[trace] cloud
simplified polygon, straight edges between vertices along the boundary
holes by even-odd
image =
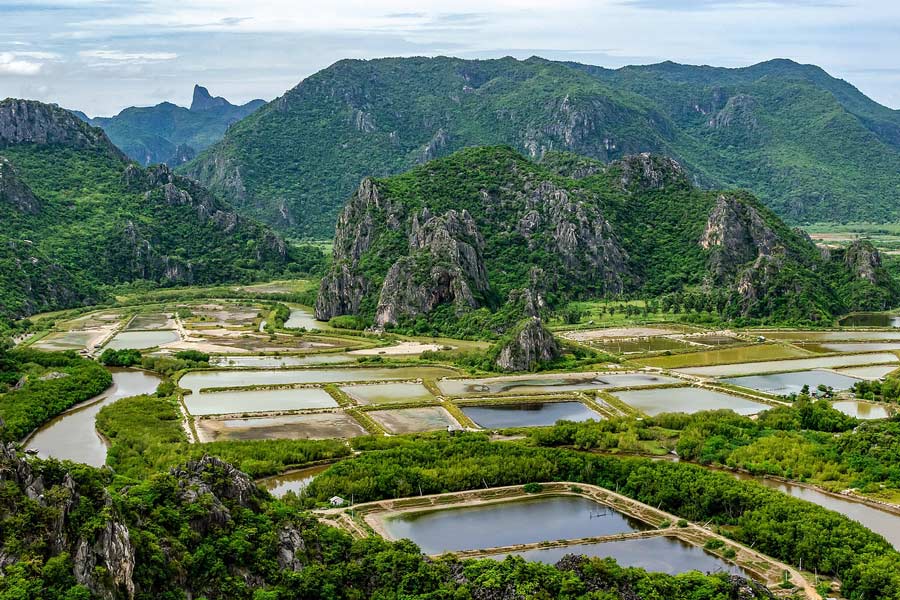
[[[26,76],[37,75],[41,70],[43,66],[43,62],[37,62],[41,60],[56,58],[56,54],[40,52],[0,52],[0,74]]]
[[[764,8],[768,9],[787,8],[830,8],[847,6],[846,2],[837,0],[705,0],[620,0],[623,6],[641,9],[676,11],[705,11],[719,9],[741,9]]]
[[[120,64],[124,63],[139,64],[162,61],[172,60],[178,57],[178,53],[168,52],[128,52],[116,50],[110,50],[96,49],[94,50],[81,51],[77,53],[81,58],[92,59],[107,64]]]

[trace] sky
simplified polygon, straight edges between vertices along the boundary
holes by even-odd
[[[816,65],[849,82],[880,103],[900,110],[900,2],[889,0],[77,0],[0,0],[0,98],[11,96],[51,102],[95,116],[109,116],[128,106],[145,106],[167,101],[188,106],[195,82],[236,103],[278,97],[307,76],[343,58],[452,55],[465,58],[528,57],[533,55],[611,67],[664,61],[732,67],[745,66],[773,58],[787,58]]]

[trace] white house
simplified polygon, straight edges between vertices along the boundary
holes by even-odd
[[[329,499],[329,502],[332,506],[337,507],[341,506],[345,504],[345,500],[339,496],[334,496]]]

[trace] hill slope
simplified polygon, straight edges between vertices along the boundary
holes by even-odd
[[[533,59],[466,60],[442,57],[341,61],[307,79],[281,97],[230,128],[224,139],[187,165],[184,171],[227,198],[237,209],[299,236],[330,237],[336,212],[362,176],[394,174],[466,146],[508,144],[537,160],[550,150],[565,150],[607,161],[647,150],[678,159],[696,182],[708,188],[739,187],[750,189],[782,216],[793,221],[822,220],[883,220],[900,218],[896,198],[900,188],[900,113],[876,104],[850,86],[817,68],[776,60],[744,69],[719,69],[666,64],[613,70]]]
[[[470,314],[517,306],[517,318],[572,298],[630,295],[652,296],[687,290],[698,291],[706,304],[728,317],[816,321],[854,308],[882,308],[899,299],[897,286],[881,266],[877,251],[864,241],[824,257],[808,238],[790,228],[746,192],[704,192],[691,185],[682,167],[672,160],[646,154],[628,157],[609,165],[568,154],[549,154],[539,166],[507,147],[468,148],[389,179],[364,179],[338,218],[332,269],[322,282],[316,308],[318,319],[353,313],[379,326],[409,325],[419,318],[449,323]]]
[[[194,88],[192,106],[188,109],[166,102],[150,107],[129,107],[113,117],[88,118],[82,113],[72,111],[90,124],[102,128],[113,142],[131,158],[143,165],[162,163],[173,166],[184,163],[212,144],[220,140],[230,125],[250,114],[266,103],[262,100],[254,100],[237,107],[221,97],[212,97],[206,88],[198,85]]]
[[[292,269],[312,269],[320,258],[319,252],[294,250],[268,228],[239,216],[203,188],[160,165],[146,170],[128,162],[100,129],[93,128],[59,107],[29,101],[10,99],[0,102],[0,281],[4,282],[0,316],[15,316],[97,300],[98,286],[140,280],[168,283],[196,283],[247,280]]]

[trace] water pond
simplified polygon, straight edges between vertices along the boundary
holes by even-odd
[[[877,379],[881,379],[896,369],[897,365],[876,365],[872,366],[854,367],[837,370],[839,373],[853,377],[870,380]]]
[[[399,404],[423,401],[434,401],[434,397],[424,385],[417,383],[387,383],[383,384],[377,384],[350,386],[339,388],[359,403],[364,405],[383,404]]]
[[[846,316],[839,321],[839,325],[846,327],[883,327],[900,328],[900,315],[893,315],[881,313],[857,313]]]
[[[362,368],[243,370],[217,370],[195,371],[185,374],[179,381],[180,387],[189,389],[196,393],[199,389],[217,387],[234,387],[258,385],[268,385],[314,383],[339,383],[357,381],[366,381],[437,378],[456,375],[456,372],[450,369],[437,367],[403,367],[399,368]]]
[[[52,457],[62,460],[71,460],[99,467],[105,464],[107,451],[106,445],[95,430],[95,418],[101,408],[122,398],[138,395],[154,393],[161,380],[157,375],[142,371],[122,370],[112,370],[113,385],[100,395],[79,405],[56,417],[36,431],[25,443],[25,447],[37,449],[40,457]]]
[[[624,402],[650,416],[668,412],[692,413],[709,410],[728,409],[742,415],[755,414],[768,409],[769,405],[709,389],[687,387],[661,389],[639,390],[616,392],[615,395]]]
[[[118,333],[105,347],[111,349],[146,349],[178,341],[180,337],[177,331],[173,330],[157,330],[153,331],[126,331]]]
[[[427,554],[431,554],[539,542],[547,540],[570,539],[618,534],[647,529],[648,526],[594,501],[580,496],[546,496],[521,500],[430,511],[404,513],[386,518],[383,523],[385,532],[392,539],[410,538]]]
[[[847,376],[827,371],[809,370],[774,374],[737,377],[721,380],[722,382],[740,386],[775,395],[788,395],[794,393],[800,393],[804,385],[808,385],[810,389],[814,390],[820,385],[830,386],[836,390],[847,390],[860,380]]]
[[[380,424],[391,433],[398,434],[414,433],[446,429],[450,427],[459,429],[459,425],[453,418],[442,406],[373,411],[366,414]]]
[[[198,419],[195,424],[201,442],[208,442],[220,440],[305,439],[350,438],[366,434],[365,430],[355,419],[343,412],[310,413],[309,414],[287,415],[269,418],[213,419]]]
[[[679,350],[687,348],[689,345],[676,339],[662,337],[652,337],[640,339],[612,339],[595,342],[593,347],[606,352],[621,354],[634,353],[642,353],[669,350]]]
[[[681,380],[666,376],[642,373],[619,374],[597,373],[576,373],[504,378],[476,379],[446,379],[437,382],[442,393],[453,396],[510,393],[548,393],[595,389],[605,389],[617,387],[642,387],[676,383]]]
[[[798,341],[862,341],[885,340],[900,340],[900,331],[889,331],[764,331],[750,332],[756,335],[761,335],[773,340]]]
[[[568,402],[536,402],[501,404],[481,406],[464,406],[460,407],[462,411],[479,426],[490,429],[498,429],[520,427],[550,426],[561,420],[580,422],[592,419],[600,421],[603,417],[580,402],[572,401]]]
[[[847,400],[845,401],[837,401],[832,403],[833,408],[855,418],[864,420],[883,419],[890,417],[891,413],[886,405],[854,400]]]
[[[868,365],[882,363],[896,363],[900,361],[896,355],[891,353],[870,353],[868,354],[833,356],[825,356],[803,359],[759,362],[678,369],[679,372],[693,375],[711,377],[748,375],[789,370],[802,370],[848,366]]]
[[[148,313],[135,315],[127,325],[126,331],[147,330],[155,330],[172,329],[173,323],[169,315],[160,313]]]
[[[296,329],[304,328],[308,330],[320,329],[327,328],[327,323],[315,320],[313,313],[307,309],[293,308],[288,319],[284,324],[284,327]]]
[[[565,555],[571,554],[602,558],[609,557],[615,559],[620,566],[641,568],[651,572],[660,572],[673,575],[694,571],[707,573],[724,572],[750,577],[743,569],[679,538],[661,535],[655,537],[615,541],[592,544],[579,544],[563,547],[542,548],[513,553],[521,556],[527,560],[549,564],[555,564]]]
[[[294,366],[298,366],[355,362],[355,358],[344,354],[328,353],[312,354],[302,356],[220,356],[211,358],[211,362],[214,366],[229,367],[275,368],[282,368]]]
[[[281,411],[337,407],[337,402],[326,391],[320,388],[287,389],[265,390],[229,391],[189,394],[184,396],[184,403],[189,413],[196,415],[225,414],[252,412]]]
[[[794,345],[813,352],[824,353],[835,352],[850,353],[867,352],[890,351],[892,352],[900,350],[900,343],[894,342],[846,342],[842,343],[799,343]]]
[[[332,465],[323,465],[319,466],[297,470],[278,475],[265,478],[257,481],[257,484],[265,489],[271,494],[276,497],[281,497],[290,491],[299,494],[305,490],[316,476],[328,469]]]
[[[33,344],[32,347],[39,350],[52,351],[79,350],[84,348],[89,344],[91,340],[98,336],[98,331],[67,331],[65,332],[54,332],[47,335]]]

